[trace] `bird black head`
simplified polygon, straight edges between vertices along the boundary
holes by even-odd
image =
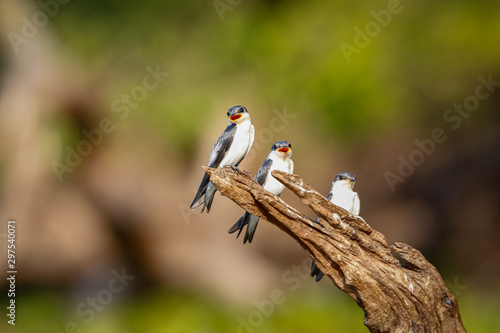
[[[337,174],[334,179],[334,182],[338,181],[342,181],[355,182],[356,178],[355,175],[347,172],[342,172],[338,174]]]
[[[248,113],[247,109],[244,106],[238,105],[231,108],[227,111],[227,115],[232,122],[234,122],[242,117],[244,113]]]
[[[278,151],[284,153],[288,153],[291,149],[291,144],[287,141],[278,141],[274,143],[271,150],[276,151]]]

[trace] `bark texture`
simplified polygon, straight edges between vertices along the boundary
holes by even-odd
[[[244,171],[236,172],[229,167],[218,169],[204,167],[205,172],[211,176],[211,180],[221,193],[249,212],[264,219],[277,226],[297,241],[310,255],[324,274],[341,290],[351,296],[364,311],[364,323],[371,332],[466,332],[461,320],[457,300],[447,287],[436,268],[428,262],[419,251],[404,243],[399,243],[389,246],[384,235],[370,227],[361,217],[352,215],[345,210],[333,204],[315,190],[299,176],[274,170],[271,174],[289,189],[317,214],[319,222],[313,221],[276,196],[265,190]]]

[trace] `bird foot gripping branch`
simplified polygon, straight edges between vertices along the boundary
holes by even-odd
[[[371,332],[466,332],[461,320],[457,300],[448,289],[436,268],[429,263],[419,251],[404,243],[399,243],[389,246],[384,235],[370,227],[361,217],[352,215],[343,209],[333,204],[315,190],[298,175],[273,170],[272,175],[288,188],[318,215],[319,222],[313,221],[271,193],[266,191],[246,173],[237,173],[229,167],[219,169],[204,167],[205,171],[221,194],[229,198],[250,213],[264,219],[277,226],[297,241],[309,254],[324,274],[329,277],[338,288],[352,297],[365,312],[364,322]],[[397,259],[395,255],[400,257],[404,263]]]

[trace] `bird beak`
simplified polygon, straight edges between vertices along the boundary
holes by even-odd
[[[290,148],[288,147],[282,147],[284,148],[279,148],[277,151],[284,153],[288,153],[290,150]]]
[[[228,118],[233,122],[234,122],[243,116],[241,115],[243,114],[239,113],[237,114],[232,115]]]

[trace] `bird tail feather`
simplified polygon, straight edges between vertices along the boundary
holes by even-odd
[[[250,216],[248,220],[247,227],[244,240],[244,245],[247,241],[250,243],[252,242],[258,223],[260,219],[259,217],[249,214]]]
[[[198,207],[202,204],[204,203],[204,198],[210,178],[208,174],[205,174],[203,177],[199,187],[192,203],[190,207],[190,209],[194,209]]]
[[[312,262],[311,269],[311,277],[317,276],[316,277],[315,281],[318,282],[321,280],[324,275],[321,271],[317,266],[315,263],[314,259]]]
[[[237,221],[229,230],[228,233],[235,233],[233,232],[239,231],[237,237],[235,238],[238,238],[242,231],[244,226],[248,223],[248,221],[250,214],[247,212],[245,212]]]
[[[209,182],[205,193],[204,200],[204,205],[201,212],[203,213],[203,212],[206,207],[207,213],[209,213],[211,208],[216,190],[217,190],[215,186],[212,182]]]

